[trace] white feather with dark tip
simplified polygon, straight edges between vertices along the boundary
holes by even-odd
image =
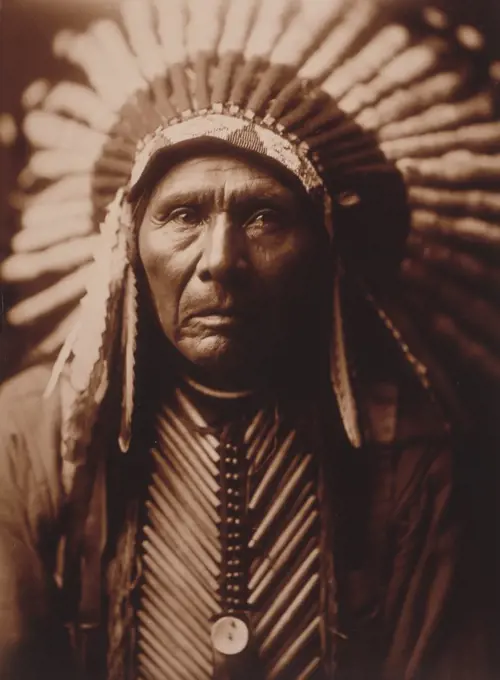
[[[132,49],[136,56],[138,65],[145,78],[150,82],[164,75],[166,66],[166,60],[159,42],[158,35],[155,29],[155,14],[152,0],[122,0],[120,7],[123,20]]]
[[[14,283],[34,281],[46,275],[55,274],[63,275],[80,267],[92,260],[94,250],[97,245],[97,236],[93,235],[89,238],[86,237],[90,230],[83,230],[80,238],[77,231],[69,231],[70,241],[66,233],[66,239],[58,243],[54,238],[47,243],[43,241],[37,244],[38,248],[19,247],[13,256],[0,265],[0,270],[3,280],[8,283]],[[51,246],[51,258],[48,260],[43,249]]]
[[[363,109],[354,119],[365,129],[376,129],[400,125],[404,125],[407,118],[443,101],[452,100],[464,84],[466,80],[465,73],[457,71],[445,71],[431,76],[420,81],[410,89],[401,88],[389,93],[374,106]],[[394,138],[400,137],[399,133],[395,133]]]
[[[273,2],[268,2],[261,0],[254,23],[244,49],[244,55],[245,59],[249,60],[255,57],[267,58],[270,54],[273,48],[283,31],[287,23],[299,9],[299,5],[298,0],[273,0]]]
[[[59,83],[52,89],[43,102],[43,109],[48,112],[57,113],[80,121],[96,131],[107,133],[117,120],[116,114],[109,109],[93,90],[82,85],[68,81]]]
[[[40,148],[76,150],[81,149],[89,152],[93,151],[98,156],[108,136],[102,132],[98,132],[80,123],[47,111],[36,110],[29,113],[25,119],[23,129],[26,136],[33,146]]]
[[[286,64],[292,66],[300,66],[306,53],[315,46],[318,38],[333,21],[338,18],[347,0],[310,0],[306,2],[302,1],[300,9],[291,20],[289,26],[283,31],[270,55],[270,61],[279,64]]]
[[[187,58],[186,31],[186,26],[188,18],[188,3],[184,0],[154,0],[155,5],[158,18],[158,30],[161,46],[165,60],[168,65],[177,64],[183,64]]]
[[[41,179],[54,180],[65,177],[69,174],[74,173],[84,173],[90,171],[100,155],[100,149],[95,147],[87,149],[48,149],[35,152],[30,161],[28,167],[33,174]]]
[[[341,21],[335,24],[331,32],[325,39],[318,48],[307,60],[299,70],[300,77],[313,81],[322,80],[331,75],[349,53],[353,43],[371,24],[377,12],[375,4],[361,0],[354,0],[345,2],[344,14]]]
[[[493,113],[493,98],[490,92],[482,92],[466,100],[450,103],[440,103],[426,108],[423,112],[400,121],[382,127],[378,132],[379,140],[388,141],[420,134],[443,130],[482,120],[486,121],[491,120]],[[449,90],[444,83],[439,96],[441,101],[446,101]],[[460,85],[460,77],[458,73],[456,83]]]
[[[362,49],[356,55],[349,59],[331,74],[322,85],[324,90],[337,100],[343,96],[353,87],[370,79],[388,62],[397,56],[399,52],[407,46],[411,37],[408,29],[400,25],[390,25],[383,29]]]
[[[146,82],[142,75],[136,59],[127,42],[122,32],[115,22],[108,20],[100,20],[91,25],[90,34],[95,38],[101,49],[111,72],[112,71],[114,77],[120,84],[127,98],[139,90],[146,89]]]
[[[231,52],[242,52],[249,33],[251,28],[255,13],[259,0],[242,0],[239,2],[230,2],[226,10],[225,19],[222,27],[222,31],[218,47],[218,53],[221,55]]]
[[[193,60],[199,52],[204,52],[210,54],[215,53],[217,48],[222,29],[226,0],[192,0],[189,6],[189,19],[186,30],[186,45],[189,58]]]
[[[77,303],[85,293],[88,280],[91,270],[87,265],[77,269],[42,291],[15,304],[7,313],[7,320],[15,326],[29,326],[44,318],[56,309],[61,308],[71,303]]]
[[[340,100],[339,105],[347,114],[354,115],[360,112],[362,108],[373,105],[384,95],[404,85],[407,87],[412,83],[422,78],[437,67],[440,57],[446,48],[446,43],[438,39],[434,39],[419,45],[410,47],[402,53],[398,55],[390,62],[368,83],[356,86]]]
[[[108,60],[105,52],[95,37],[89,34],[75,34],[67,30],[59,33],[54,40],[54,51],[56,55],[64,58],[82,68],[92,86],[103,101],[113,111],[118,111],[124,103],[127,97],[129,89],[117,75]]]

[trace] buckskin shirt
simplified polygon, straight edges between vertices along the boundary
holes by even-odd
[[[330,444],[332,486],[337,493],[329,520],[335,532],[332,554],[336,572],[335,655],[338,677],[345,678],[465,678],[474,677],[478,667],[473,645],[460,646],[461,624],[450,618],[459,547],[453,508],[453,472],[447,444],[425,399],[413,389],[399,389],[396,398],[393,384],[374,389],[369,406],[376,421],[374,440],[361,451],[354,451],[337,435]],[[0,544],[2,568],[0,586],[1,672],[5,678],[81,677],[68,630],[64,626],[64,603],[55,578],[59,539],[66,521],[65,496],[61,480],[60,441],[60,406],[57,393],[48,401],[40,399],[50,372],[40,367],[24,373],[2,389]],[[115,564],[102,607],[99,629],[81,633],[89,642],[82,652],[91,678],[106,677],[104,649],[112,639],[119,649],[124,677],[150,677],[136,672],[141,645],[135,638],[143,617],[136,617],[147,601],[140,587],[123,589],[119,572],[135,568],[135,560],[123,550],[123,536],[127,534],[127,523],[136,522],[132,550],[137,552],[147,586],[155,583],[155,571],[146,569],[155,554],[154,510],[155,477],[159,479],[168,448],[159,434],[143,431],[135,446],[136,460],[124,460],[116,450],[110,451],[108,504],[112,510],[111,550],[106,551],[106,565]],[[209,616],[223,605],[216,576],[199,578],[200,558],[172,549],[176,543],[164,541],[159,550],[169,549],[191,574],[186,595],[188,622],[172,608],[165,648],[188,627],[188,634],[181,644],[193,661],[192,677],[209,677],[210,657],[202,652],[210,647]],[[270,603],[280,597],[291,580],[290,567],[284,566],[271,586]],[[138,500],[147,501],[150,509],[131,521],[129,509]],[[243,665],[249,677],[263,677],[249,659]],[[299,566],[290,555],[287,564],[301,567],[315,549],[314,539]],[[193,437],[200,437],[188,420],[184,425]],[[248,417],[242,404],[236,408],[237,417]],[[155,410],[164,429],[163,405]],[[235,423],[235,404],[231,403],[229,422]],[[114,623],[110,603],[119,609],[118,619]],[[304,521],[305,516],[288,538],[291,542]],[[130,559],[134,564],[117,568],[116,563]],[[274,533],[269,551],[282,535]],[[188,494],[177,497],[182,504],[188,503]],[[218,517],[213,516],[212,529],[215,536]],[[127,643],[116,631],[125,628]],[[189,499],[196,500],[196,481]],[[250,613],[262,622],[262,611]],[[188,485],[187,477],[178,478],[178,483]],[[319,450],[304,448],[318,458]],[[302,589],[307,580],[303,575],[298,584]],[[199,610],[194,626],[188,621]],[[282,677],[299,677],[294,670]],[[157,452],[145,467],[150,451]],[[294,630],[285,650],[296,638]],[[104,611],[112,618],[109,629]],[[86,586],[98,590],[97,581]],[[215,410],[227,413],[228,405]],[[214,434],[202,435],[213,441]],[[296,511],[307,507],[303,501]],[[115,544],[122,546],[117,556]],[[278,558],[287,547],[281,546]],[[197,646],[190,641],[195,634]],[[202,455],[193,447],[193,455]]]

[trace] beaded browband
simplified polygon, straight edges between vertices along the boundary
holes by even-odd
[[[198,142],[204,139],[218,140],[243,151],[264,156],[276,162],[295,176],[312,199],[320,203],[323,208],[324,224],[330,236],[332,235],[331,214],[331,201],[318,170],[309,158],[310,150],[307,143],[303,142],[295,135],[287,133],[284,127],[269,117],[263,120],[255,118],[255,114],[250,111],[240,111],[239,107],[233,105],[225,107],[221,105],[212,107],[206,111],[184,115],[183,120],[175,119],[169,121],[167,125],[161,126],[137,144],[137,149],[130,177],[129,190],[132,193],[154,159],[159,153],[166,152],[175,145],[190,142]]]

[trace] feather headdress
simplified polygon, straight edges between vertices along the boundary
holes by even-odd
[[[32,327],[60,309],[72,309],[85,293],[78,312],[72,312],[73,328],[59,364],[71,357],[71,393],[67,441],[86,443],[95,410],[105,390],[115,334],[134,333],[135,288],[128,255],[130,223],[127,193],[157,150],[203,134],[271,157],[299,178],[307,191],[323,204],[327,221],[332,210],[342,212],[334,227],[346,263],[363,281],[368,299],[423,382],[451,398],[450,386],[433,352],[448,346],[477,370],[500,376],[500,315],[494,304],[473,294],[480,286],[498,290],[499,274],[488,256],[499,248],[500,123],[495,122],[487,79],[472,78],[473,61],[461,35],[427,11],[417,30],[389,18],[387,3],[353,0],[121,0],[122,26],[109,20],[97,21],[84,34],[62,33],[55,38],[55,52],[83,70],[89,86],[66,82],[56,85],[26,117],[25,133],[36,149],[20,180],[31,189],[19,232],[12,241],[13,254],[1,266],[1,278],[10,284],[49,277],[50,286],[13,307],[7,316],[13,325]],[[337,290],[332,379],[351,441],[359,443],[355,409],[344,352],[340,294]],[[377,285],[377,278],[403,249],[408,216],[412,225],[406,255],[391,295]],[[63,321],[40,342],[38,356],[55,351],[67,335],[69,322]],[[128,345],[124,353],[133,375],[133,353]],[[123,309],[127,310],[127,325],[122,329]]]

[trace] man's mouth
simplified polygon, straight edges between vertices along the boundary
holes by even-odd
[[[193,321],[197,321],[201,325],[207,328],[221,329],[228,328],[232,328],[241,325],[241,317],[213,314],[210,314],[197,317],[193,317]]]
[[[212,316],[234,316],[239,315],[238,310],[234,307],[213,307],[209,308],[203,309],[192,314],[191,316],[201,317]]]
[[[242,318],[248,316],[240,306],[232,305],[223,305],[217,306],[213,305],[198,309],[192,312],[187,315],[187,320],[195,318],[219,317],[224,318]]]
[[[246,316],[240,309],[234,307],[211,307],[198,310],[188,315],[185,322],[193,322],[205,327],[216,328],[232,327],[240,325],[245,321]]]

